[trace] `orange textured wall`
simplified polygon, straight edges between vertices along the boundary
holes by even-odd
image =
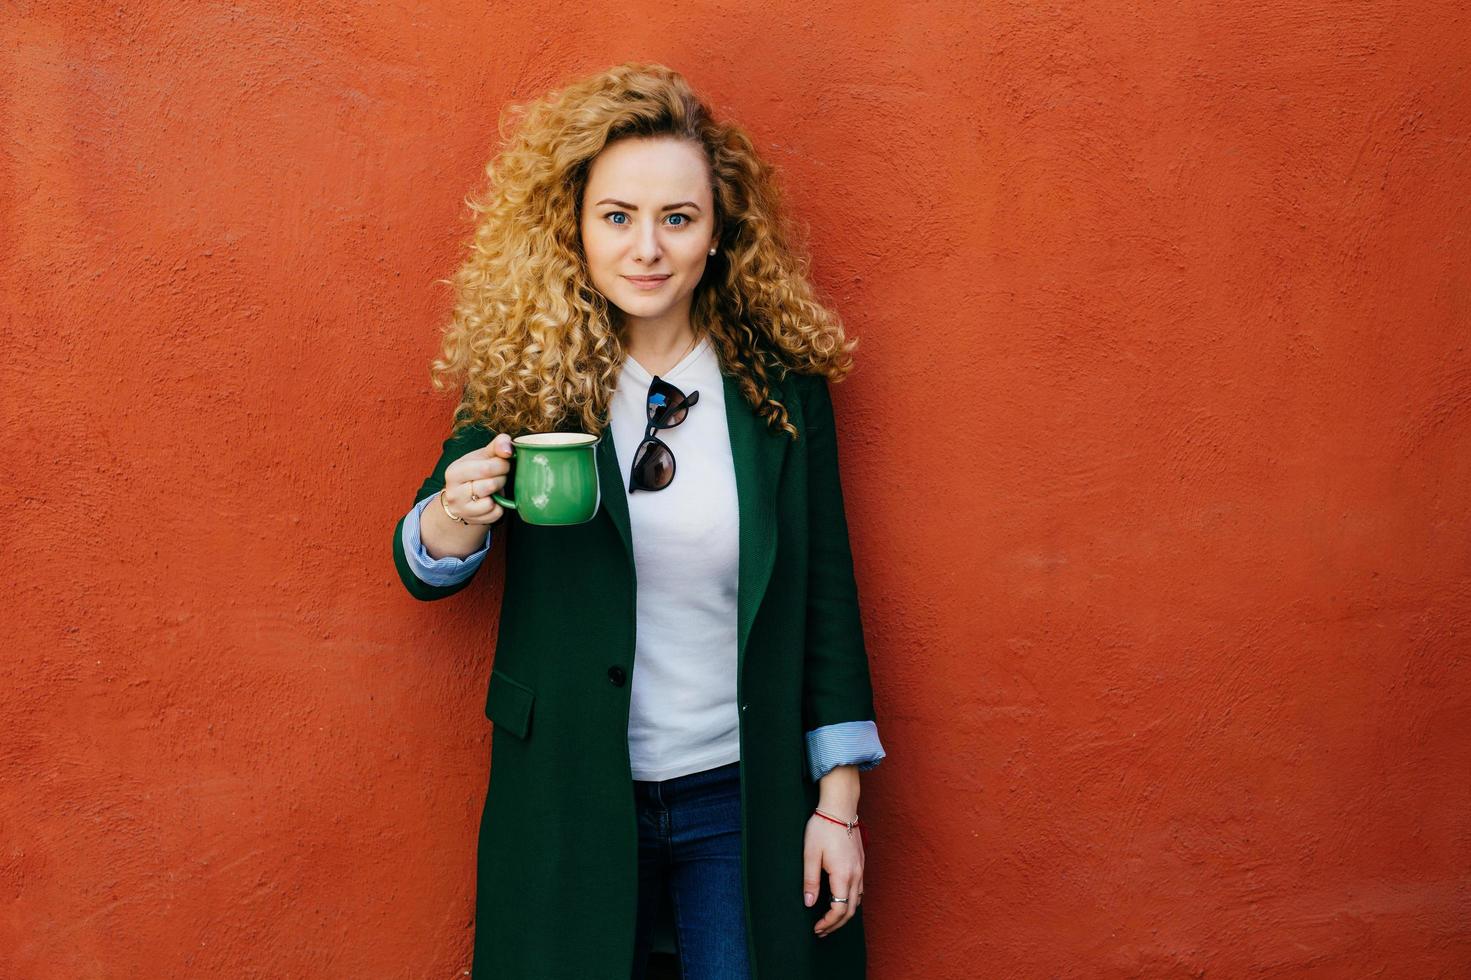
[[[403,593],[390,564],[389,532],[436,455],[452,406],[430,390],[427,371],[464,229],[462,202],[494,146],[497,111],[571,76],[633,57],[669,62],[757,134],[810,230],[815,274],[861,340],[859,370],[837,392],[845,478],[887,762],[865,778],[863,813],[872,828],[865,907],[875,979],[1471,976],[1471,638],[1471,392],[1468,17],[1450,3],[1043,4],[648,4],[94,4],[61,0],[0,8],[0,294],[4,307],[5,646],[0,731],[0,977],[19,978],[453,977],[468,965],[474,842],[489,749],[482,700],[497,613],[500,562],[456,600],[420,605]]]

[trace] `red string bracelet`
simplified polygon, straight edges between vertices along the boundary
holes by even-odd
[[[860,823],[859,819],[856,815],[852,823],[837,819],[824,813],[820,810],[814,808],[814,813],[826,820],[845,827],[850,837],[852,829],[856,826],[860,831],[860,838],[866,849],[867,843],[866,827]]]

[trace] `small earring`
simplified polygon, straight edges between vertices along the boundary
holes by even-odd
[[[709,255],[713,255],[712,256],[716,254],[716,249],[717,248],[713,247],[709,250]]]

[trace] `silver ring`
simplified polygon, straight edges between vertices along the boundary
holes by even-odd
[[[832,904],[847,904],[848,899],[844,898],[832,898],[831,901]]]

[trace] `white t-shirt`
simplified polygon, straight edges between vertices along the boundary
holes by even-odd
[[[680,425],[656,433],[676,456],[675,479],[662,491],[627,490],[631,461],[647,426],[647,396],[652,377],[633,357],[625,358],[610,409],[610,425],[620,469],[620,485],[604,490],[626,495],[636,572],[636,640],[627,738],[633,779],[663,780],[723,765],[740,759],[737,681],[738,500],[718,356],[706,336],[693,349],[662,377],[687,395],[698,390],[699,398]]]

